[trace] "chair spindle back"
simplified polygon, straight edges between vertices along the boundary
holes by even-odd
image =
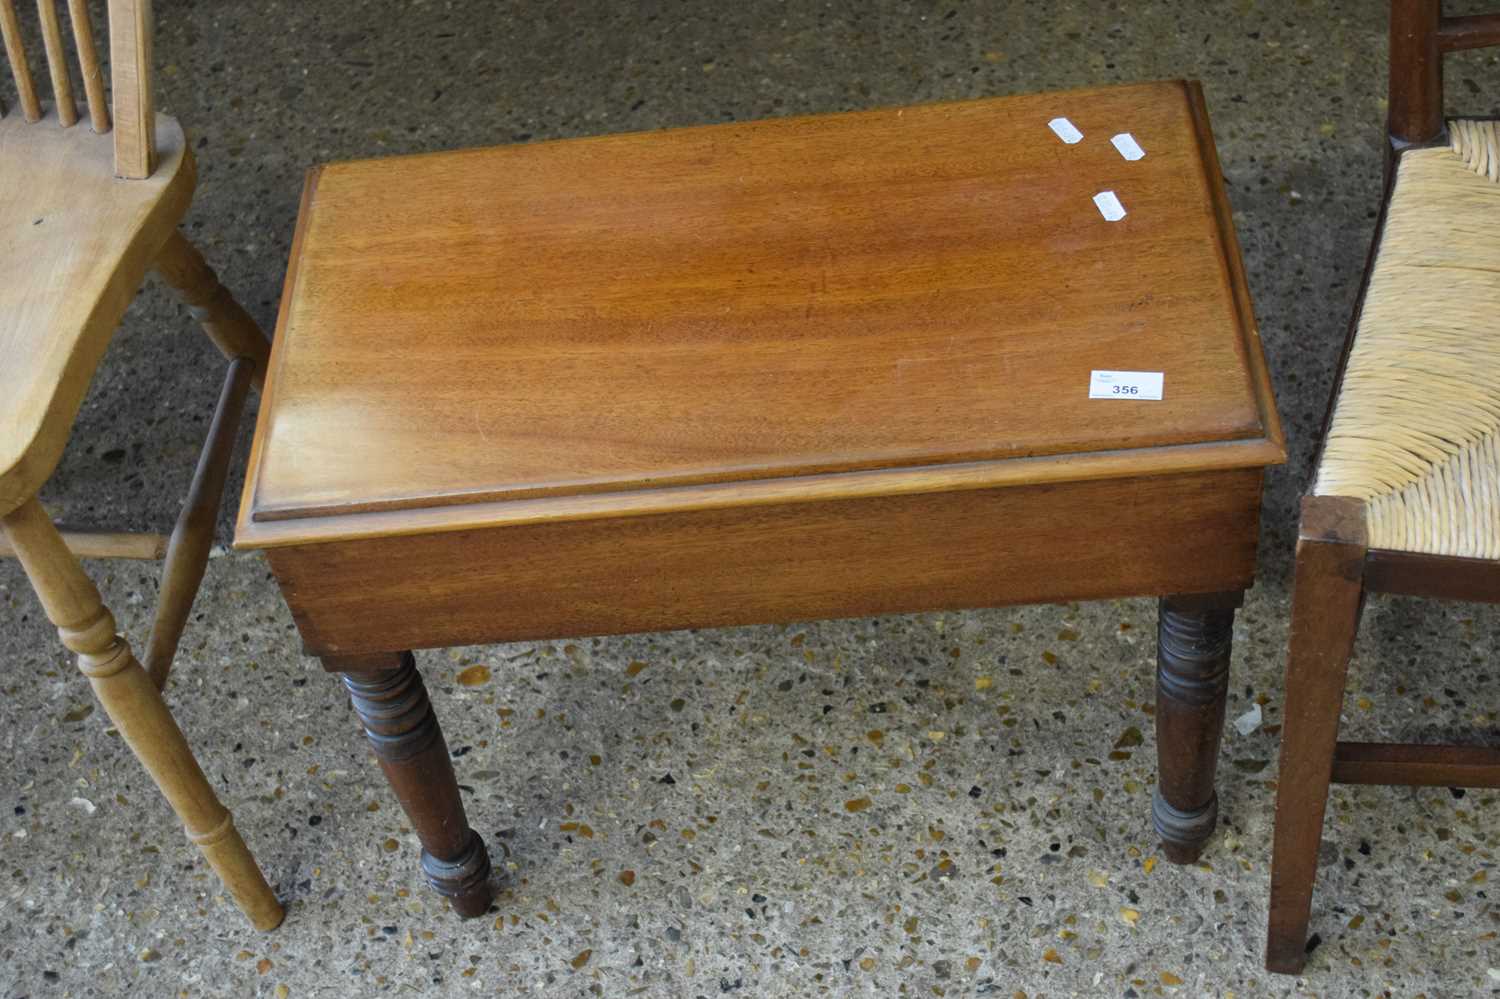
[[[151,86],[151,0],[107,0],[111,57],[115,172],[120,177],[138,179],[150,176],[155,166],[155,125]],[[110,132],[111,116],[89,13],[89,0],[66,0],[90,121],[95,132]],[[76,125],[78,116],[56,0],[36,0],[44,52],[58,119],[62,128]],[[43,115],[13,0],[0,0],[0,31],[16,88],[21,112],[27,122],[39,122]],[[7,110],[0,103],[0,116]]]
[[[1390,67],[1388,131],[1393,148],[1429,143],[1438,139],[1444,132],[1442,57],[1448,53],[1500,44],[1500,13],[1451,17],[1443,17],[1441,0],[1392,0],[1390,24]]]

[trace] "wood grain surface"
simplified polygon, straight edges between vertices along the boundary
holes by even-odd
[[[444,532],[268,549],[268,557],[309,653],[324,656],[541,638],[751,624],[1077,599],[1241,590],[1253,581],[1262,472],[1258,468],[1217,472],[792,504]]]
[[[0,177],[19,180],[0,186],[0,260],[20,262],[0,279],[0,513],[15,508],[38,490],[56,465],[87,387],[122,314],[144,279],[147,268],[189,206],[195,180],[194,164],[177,122],[162,115],[155,118],[161,157],[157,171],[147,179],[125,184],[115,180],[112,137],[84,128],[60,128],[50,112],[40,124],[28,124],[16,113],[0,118]]]
[[[241,537],[255,543],[248,523],[553,497],[612,496],[693,486],[1226,442],[1266,445],[1243,464],[1279,461],[1281,446],[1254,331],[1196,87],[1175,82],[618,136],[329,165],[310,178],[263,404]],[[1165,399],[1147,403],[1087,399],[1091,369],[1164,371]],[[1085,140],[1066,146],[1046,127],[1059,114],[1072,119]],[[1128,215],[1107,223],[1091,198],[1113,189]],[[1129,130],[1147,153],[1127,162],[1108,140]]]

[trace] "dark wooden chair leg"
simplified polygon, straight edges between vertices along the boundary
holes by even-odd
[[[371,656],[324,657],[324,666],[340,674],[381,766],[400,803],[417,832],[423,847],[421,865],[429,884],[447,899],[462,917],[484,915],[492,899],[490,862],[484,839],[469,827],[446,744],[411,652]]]
[[[1304,507],[1303,536],[1298,542],[1290,644],[1284,695],[1285,707],[1275,819],[1266,963],[1270,971],[1296,975],[1303,969],[1312,896],[1345,685],[1346,669],[1357,631],[1362,595],[1363,544],[1308,538],[1308,507]]]
[[[1153,821],[1167,858],[1176,864],[1196,862],[1217,824],[1217,799],[1214,782],[1225,712],[1234,612],[1243,600],[1243,592],[1163,597],[1159,607],[1157,693],[1158,786],[1152,804]]]

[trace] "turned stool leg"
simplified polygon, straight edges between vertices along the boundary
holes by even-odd
[[[1157,696],[1158,785],[1152,804],[1153,821],[1167,859],[1178,864],[1196,862],[1217,824],[1217,801],[1214,782],[1224,719],[1234,614],[1244,595],[1237,593],[1164,597],[1159,606]]]
[[[421,867],[431,887],[450,900],[455,911],[465,918],[485,914],[492,898],[489,853],[481,836],[469,827],[446,744],[411,652],[384,655],[323,658],[325,668],[343,674],[342,679],[383,771],[422,843]]]
[[[232,822],[231,816],[215,795],[155,685],[116,630],[114,618],[103,605],[99,594],[35,497],[3,518],[4,529],[47,613],[67,647],[78,654],[78,668],[88,677],[94,692],[109,717],[181,819],[191,840],[197,844],[238,904],[258,929],[267,930],[280,924],[284,912]]]
[[[215,273],[192,243],[179,230],[173,230],[154,262],[154,267],[163,279],[178,295],[188,307],[190,312],[229,361],[243,356],[254,361],[253,383],[257,389],[262,388],[269,357],[269,340],[261,329],[219,281]]]

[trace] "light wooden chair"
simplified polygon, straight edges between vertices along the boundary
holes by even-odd
[[[195,180],[194,162],[177,121],[153,111],[150,84],[151,21],[149,0],[108,0],[108,25],[112,51],[113,131],[86,0],[68,0],[90,121],[78,121],[56,0],[38,0],[38,19],[54,97],[50,108],[38,99],[13,1],[0,0],[0,24],[20,109],[0,108],[0,258],[7,262],[0,299],[0,553],[19,557],[43,606],[115,726],[152,776],[238,904],[259,929],[278,926],[284,912],[200,768],[160,695],[206,564],[238,421],[248,390],[262,379],[269,348],[265,335],[222,286],[196,249],[176,228],[190,202]],[[185,505],[171,537],[58,531],[36,497],[57,465],[90,380],[127,305],[150,267],[178,294],[231,363]],[[78,557],[165,557],[160,599],[143,669],[79,562]]]
[[[1451,746],[1361,743],[1337,740],[1346,670],[1366,592],[1380,592],[1500,602],[1500,389],[1495,380],[1500,344],[1500,121],[1443,119],[1441,58],[1447,52],[1500,44],[1500,14],[1443,18],[1439,0],[1394,0],[1391,8],[1390,141],[1385,198],[1310,494],[1304,497],[1298,545],[1271,887],[1267,967],[1292,974],[1303,968],[1312,893],[1329,783],[1500,787],[1500,750]]]

